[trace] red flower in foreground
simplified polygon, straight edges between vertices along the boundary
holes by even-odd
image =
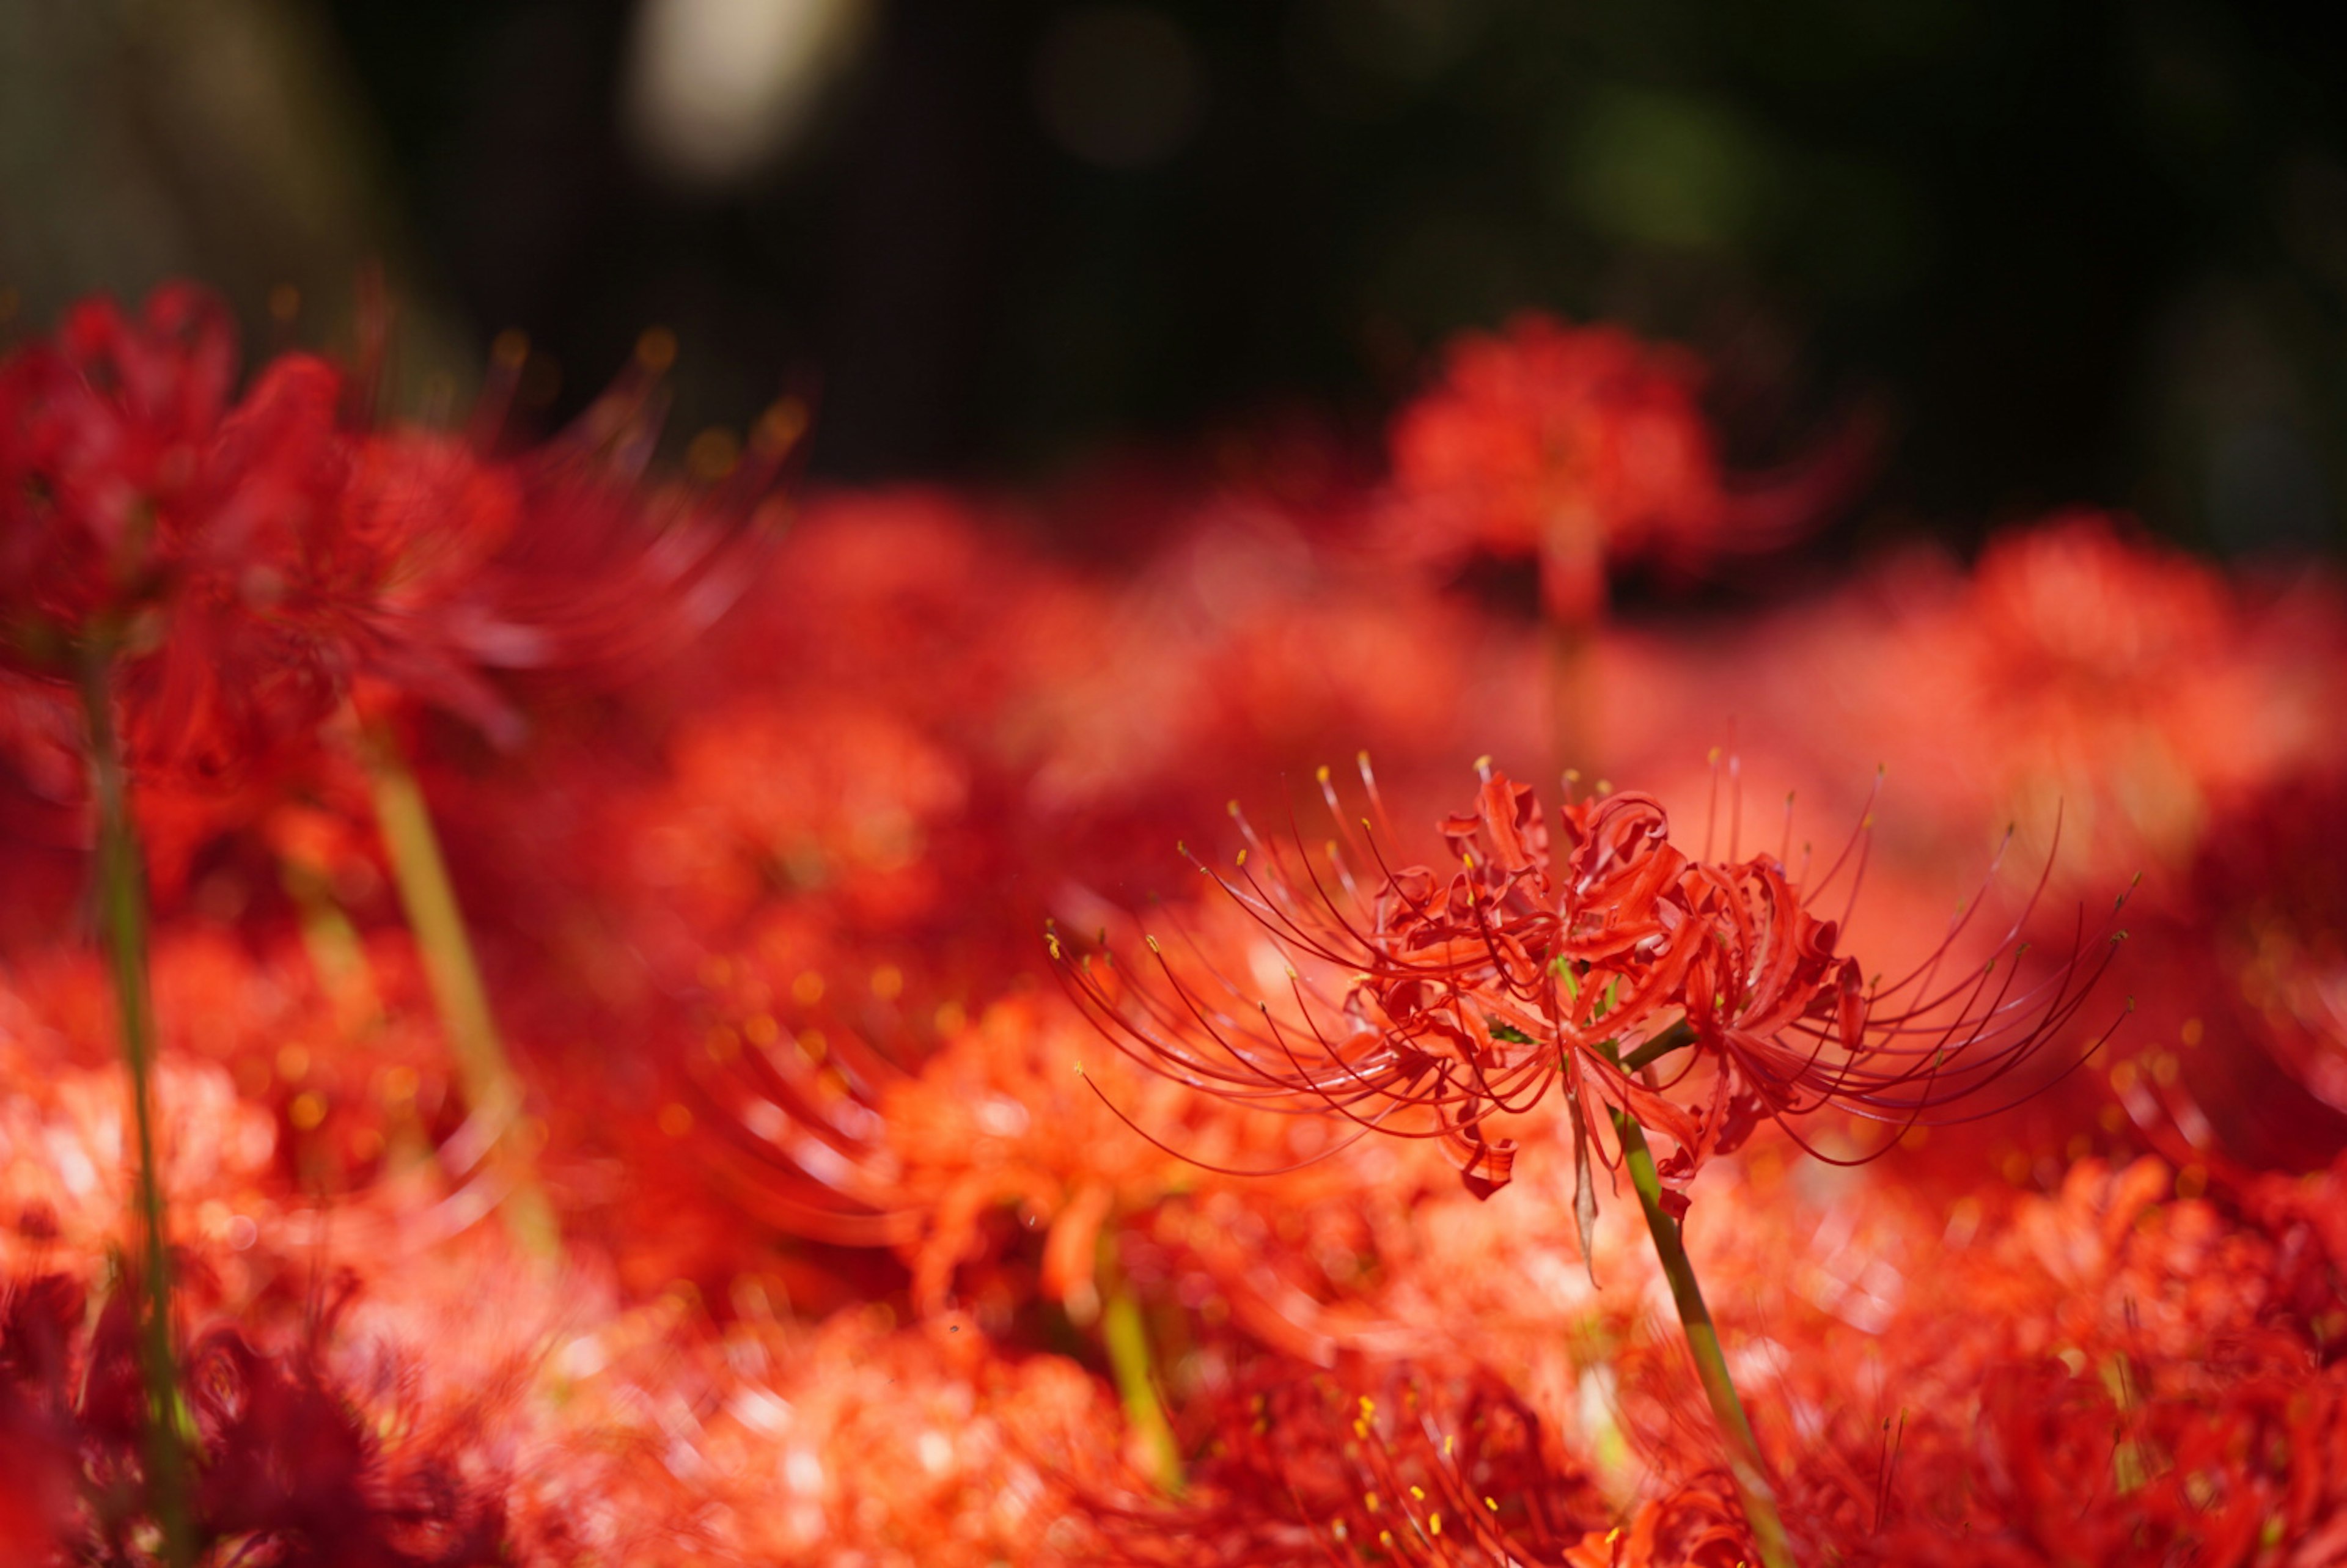
[[[207,1460],[195,1504],[197,1533],[222,1560],[380,1568],[455,1568],[504,1558],[503,1500],[493,1487],[461,1470],[462,1455],[433,1452],[384,1410],[372,1409],[326,1372],[313,1343],[288,1353],[265,1354],[233,1327],[205,1333],[191,1348],[180,1394]],[[0,1562],[146,1561],[125,1545],[151,1527],[151,1503],[137,1460],[144,1405],[128,1300],[118,1294],[91,1314],[79,1279],[51,1275],[0,1280],[0,1451],[12,1460],[0,1481],[0,1522],[11,1527]]]
[[[1813,914],[1809,904],[1854,865],[1855,845],[1806,889],[1777,856],[1717,862],[1679,849],[1656,801],[1630,793],[1570,802],[1557,817],[1558,849],[1532,789],[1487,772],[1472,813],[1448,818],[1440,831],[1460,870],[1393,869],[1368,827],[1349,852],[1331,841],[1325,870],[1249,833],[1234,877],[1208,872],[1258,928],[1235,946],[1245,973],[1284,964],[1289,994],[1277,1002],[1251,1000],[1195,940],[1178,955],[1149,938],[1163,987],[1050,940],[1072,990],[1115,1044],[1158,1071],[1225,1097],[1290,1112],[1332,1113],[1368,1130],[1445,1139],[1473,1191],[1485,1195],[1509,1180],[1515,1145],[1486,1134],[1488,1118],[1527,1111],[1562,1084],[1583,1159],[1601,1106],[1672,1141],[1661,1174],[1682,1189],[1709,1156],[1736,1147],[1758,1122],[1829,1108],[1907,1124],[2004,1080],[2068,1025],[2106,961],[2081,937],[2052,974],[2024,981],[2010,935],[1984,967],[1946,978],[1966,916],[1923,966],[1888,984],[1838,951],[1839,922]],[[1668,1081],[1651,1066],[1692,1045]]]

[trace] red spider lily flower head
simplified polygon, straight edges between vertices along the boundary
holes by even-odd
[[[418,701],[458,713],[503,744],[518,737],[519,714],[487,678],[496,671],[550,671],[620,681],[707,628],[746,588],[784,515],[774,484],[804,425],[804,410],[794,402],[779,403],[758,420],[746,448],[699,465],[686,481],[651,484],[643,477],[665,409],[657,381],[672,350],[653,333],[631,367],[572,427],[547,443],[506,456],[487,456],[502,388],[493,384],[469,437],[398,426],[356,440],[338,526],[317,548],[304,582],[314,598],[308,608],[343,650],[363,709]],[[518,357],[501,344],[497,373],[509,380]]]
[[[1092,1499],[1107,1562],[1182,1568],[1321,1563],[1568,1564],[1574,1568],[1728,1568],[1756,1556],[1733,1495],[1716,1473],[1668,1479],[1622,1518],[1595,1475],[1523,1399],[1491,1372],[1471,1365],[1426,1363],[1306,1372],[1291,1364],[1256,1360],[1242,1368],[1182,1417],[1202,1455],[1188,1491],[1179,1501],[1143,1505]]]
[[[2108,1087],[2151,1147],[2180,1164],[2279,1173],[2320,1170],[2347,1146],[2347,780],[2299,778],[2266,790],[2212,826],[2184,888],[2141,929],[2149,948],[2144,1011],[2158,1022],[2139,1031],[2143,1048],[2108,1068]]]
[[[377,712],[391,699],[450,709],[503,741],[516,734],[517,714],[488,681],[491,671],[625,665],[705,624],[739,588],[758,529],[733,526],[755,512],[798,428],[788,405],[763,421],[745,457],[711,486],[654,491],[640,482],[657,423],[657,354],[637,365],[563,438],[513,457],[486,457],[462,438],[405,427],[366,434],[344,426],[345,378],[314,355],[282,354],[234,399],[235,348],[226,310],[201,290],[168,285],[133,319],[102,298],[71,311],[56,336],[0,364],[0,666],[46,685],[51,697],[103,662],[133,774],[158,822],[197,824],[149,850],[168,866],[177,837],[200,835],[202,810],[179,811],[183,794],[229,796],[267,765],[309,755],[320,725],[354,696]]]
[[[1583,622],[1603,608],[1605,563],[1645,556],[1688,566],[1724,550],[1766,548],[1785,542],[1849,483],[1858,449],[1831,453],[1808,477],[1769,491],[1737,487],[1724,476],[1712,432],[1698,403],[1702,367],[1684,351],[1651,346],[1615,326],[1573,327],[1537,313],[1520,316],[1501,334],[1467,333],[1451,343],[1438,383],[1398,415],[1390,431],[1392,522],[1399,541],[1412,554],[1440,559],[1474,551],[1541,559],[1544,608],[1560,621]]]
[[[133,763],[200,775],[220,774],[288,730],[314,724],[335,702],[334,680],[313,646],[277,613],[292,585],[300,541],[332,522],[346,462],[335,423],[341,379],[323,360],[292,354],[269,365],[241,401],[230,401],[236,354],[225,310],[201,291],[175,284],[158,291],[136,321],[102,298],[76,307],[53,342],[28,347],[0,368],[0,658],[23,673],[71,677],[92,651],[115,661]]]
[[[191,1510],[198,1540],[221,1562],[265,1547],[268,1561],[294,1564],[349,1563],[365,1568],[456,1568],[504,1556],[502,1500],[441,1454],[383,1420],[322,1364],[315,1342],[272,1355],[231,1327],[210,1329],[191,1347],[180,1389],[187,1416],[206,1460]],[[0,1450],[18,1460],[0,1484],[0,1520],[10,1524],[0,1563],[114,1559],[122,1540],[153,1527],[137,1455],[147,1416],[129,1297],[117,1290],[92,1319],[81,1282],[63,1274],[10,1278],[0,1286]]]
[[[2071,878],[2184,872],[2218,824],[2292,774],[2339,766],[2342,633],[2347,624],[2335,592],[2311,582],[2260,586],[2145,538],[2127,518],[2075,510],[1993,539],[1969,579],[1915,561],[1861,591],[1881,607],[1849,623],[1822,655],[1848,676],[1841,702],[1816,712],[1844,727],[1825,747],[1860,746],[1913,784],[1923,812],[1964,827],[2008,817],[2034,802],[2066,802]]]
[[[1987,965],[1950,980],[1951,946],[1889,984],[1839,950],[1840,920],[1814,914],[1811,904],[1847,872],[1856,893],[1858,845],[1808,886],[1775,856],[1715,861],[1676,845],[1659,803],[1634,793],[1569,801],[1551,826],[1532,791],[1486,769],[1474,807],[1441,825],[1457,871],[1392,867],[1368,824],[1326,845],[1327,869],[1251,832],[1234,873],[1207,872],[1255,925],[1240,953],[1257,976],[1267,962],[1286,967],[1286,996],[1255,1002],[1194,941],[1174,953],[1152,937],[1153,979],[1050,939],[1062,977],[1113,1041],[1143,1061],[1199,1089],[1291,1112],[1328,1113],[1369,1130],[1443,1139],[1479,1196],[1509,1181],[1515,1146],[1486,1129],[1492,1117],[1526,1112],[1561,1085],[1570,1106],[1584,1194],[1599,1108],[1630,1118],[1674,1145],[1661,1173],[1680,1189],[1711,1155],[1737,1147],[1758,1121],[1831,1108],[1907,1124],[2005,1080],[2067,1026],[2107,960],[2081,938],[2052,975],[2024,984],[2008,938]],[[1691,1045],[1687,1064],[1659,1082],[1651,1065]],[[1343,817],[1322,770],[1330,811]]]
[[[2347,832],[2340,815],[2347,805],[2347,779],[2298,780],[2268,791],[2206,842],[2193,876],[2192,904],[2210,931],[2193,932],[2219,957],[2219,968],[2241,1004],[2236,1009],[2266,1054],[2298,1085],[2332,1110],[2347,1114]]]
[[[1201,1458],[1188,1492],[1178,1502],[1140,1505],[1093,1500],[1110,1562],[1198,1567],[1368,1562],[1458,1564],[1562,1563],[1577,1542],[1604,1536],[1612,1512],[1593,1474],[1557,1451],[1556,1437],[1523,1400],[1487,1370],[1467,1365],[1348,1366],[1324,1372],[1254,1357],[1181,1417]]]
[[[977,1568],[1001,1562],[1045,1564],[1101,1562],[1088,1521],[1065,1495],[1076,1487],[1131,1487],[1133,1472],[1120,1462],[1122,1416],[1104,1384],[1060,1355],[1009,1353],[965,1317],[895,1329],[887,1308],[860,1304],[809,1327],[771,1318],[737,1325],[730,1342],[732,1399],[705,1419],[704,1451],[721,1477],[712,1490],[726,1506],[723,1560],[764,1563],[883,1563]]]
[[[2181,1195],[2184,1174],[2149,1158],[2118,1169],[2088,1158],[2073,1164],[2055,1192],[1968,1210],[1943,1234],[1936,1204],[1901,1217],[1901,1197],[1881,1188],[1849,1188],[1824,1214],[1780,1230],[1794,1204],[1759,1209],[1732,1245],[1768,1270],[1778,1300],[1746,1309],[1781,1348],[1778,1402],[1818,1414],[1791,1450],[1788,1488],[1817,1560],[1885,1565],[2290,1561],[2270,1548],[2342,1540],[2347,1526],[2347,1474],[2335,1446],[2347,1432],[2347,1372],[2333,1332],[2338,1252],[2321,1234],[2342,1215],[2340,1175],[2260,1180],[2219,1204]],[[1801,1282],[1834,1255],[1863,1256],[1879,1282],[1897,1282],[1863,1314]],[[2293,1202],[2278,1209],[2260,1200],[2287,1192]],[[1870,1245],[1845,1253],[1857,1225]]]

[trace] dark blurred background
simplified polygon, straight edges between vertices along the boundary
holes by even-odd
[[[1781,460],[1860,405],[1887,414],[1892,440],[1860,528],[1929,528],[1963,543],[1997,523],[2074,500],[2132,507],[2164,533],[2229,555],[2338,548],[2347,457],[2347,35],[2319,15],[2202,3],[2045,4],[2041,0],[0,0],[0,305],[36,326],[75,293],[187,271],[224,286],[258,343],[334,335],[360,260],[383,258],[406,305],[417,398],[457,397],[491,333],[518,325],[539,352],[528,390],[549,419],[592,395],[652,324],[680,340],[678,433],[747,419],[790,378],[821,386],[814,466],[831,477],[1034,480],[1112,444],[1185,443],[1302,409],[1366,438],[1448,332],[1534,304],[1687,342],[1714,364],[1713,402],[1743,462]]]

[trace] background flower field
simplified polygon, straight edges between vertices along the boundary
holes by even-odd
[[[821,291],[729,338],[692,314],[749,286],[731,251],[671,317],[625,281],[594,306],[525,299],[538,336],[479,331],[391,226],[354,218],[304,285],[254,294],[231,246],[208,289],[118,266],[64,286],[18,254],[0,404],[0,1563],[1516,1563],[1735,1566],[1767,1553],[1614,1140],[1563,1095],[1481,1099],[1471,1136],[1396,1138],[1193,1081],[1233,1026],[1399,1038],[1408,1007],[1298,957],[1266,866],[1302,889],[1491,873],[1494,777],[1530,782],[1559,851],[1609,802],[1647,796],[1686,855],[1799,896],[1797,999],[1821,1051],[1860,1052],[1859,1008],[1920,967],[1966,997],[2026,999],[2026,1048],[1937,1091],[1757,1052],[1643,1091],[1689,1102],[1663,1169],[1795,1558],[1805,1563],[2321,1565],[2347,1556],[2347,586],[2329,559],[2325,489],[2191,487],[2117,439],[2093,473],[1999,454],[1979,489],[1952,483],[1924,420],[1964,401],[1896,354],[1776,379],[1670,300],[1743,280],[1773,332],[1824,296],[1729,213],[1612,208],[1602,149],[1691,143],[1563,140],[1575,197],[1542,233],[1614,276],[1676,252],[1653,296],[1552,277],[1381,329],[1392,272],[1355,294],[1374,373],[1268,373],[1243,397],[1200,374],[1106,380],[1125,439],[1030,403],[898,424],[872,412],[887,379],[777,323]],[[1038,201],[1081,231],[1103,181],[1206,179],[1241,84],[1151,130],[1051,85],[1174,41],[1204,83],[1255,46],[1178,7],[1074,6],[1032,26],[1035,133],[1088,171]],[[631,119],[644,186],[713,225],[846,200],[813,174],[928,13],[843,5],[804,134],[731,174]],[[1432,117],[1538,26],[1495,5],[1419,87],[1353,55],[1345,136]],[[225,6],[219,23],[390,77],[362,20]],[[2209,415],[2211,451],[2264,419],[2324,473],[2324,381]],[[1584,61],[1587,114],[1649,130],[1678,110],[1625,95],[1618,37]],[[1732,976],[1656,1013],[1712,1045],[1736,1026]],[[1547,1041],[1481,1014],[1453,1054],[1486,1066]],[[1762,117],[1758,59],[1720,44],[1727,119]],[[2266,41],[2231,39],[2241,80],[2280,69]]]

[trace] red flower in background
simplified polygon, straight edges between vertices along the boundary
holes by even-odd
[[[128,751],[139,770],[219,780],[331,712],[339,690],[332,654],[283,610],[299,589],[302,542],[333,524],[347,459],[335,423],[341,379],[323,361],[294,354],[272,364],[241,401],[230,400],[236,363],[230,323],[216,299],[183,284],[159,289],[135,322],[102,298],[76,307],[53,343],[33,345],[0,367],[0,655],[22,673],[72,680],[93,653],[116,662]]]
[[[1482,1564],[1578,1562],[1576,1544],[1604,1541],[1612,1510],[1587,1466],[1563,1452],[1534,1410],[1499,1379],[1473,1365],[1347,1367],[1331,1375],[1251,1357],[1194,1412],[1206,1456],[1191,1493],[1176,1503],[1141,1507],[1097,1499],[1092,1503],[1110,1548],[1103,1561],[1180,1568],[1369,1562]],[[1742,1532],[1721,1531],[1723,1549],[1744,1546]],[[1714,1556],[1690,1552],[1686,1561],[1709,1564]],[[1736,1559],[1722,1549],[1719,1568]]]
[[[1616,326],[1573,327],[1539,314],[1522,314],[1501,334],[1466,333],[1451,342],[1439,382],[1396,417],[1390,430],[1392,534],[1401,549],[1437,561],[1475,552],[1540,559],[1544,609],[1560,623],[1583,624],[1604,610],[1606,564],[1648,556],[1686,569],[1716,555],[1776,548],[1797,535],[1850,483],[1866,442],[1845,439],[1796,481],[1767,489],[1736,484],[1724,474],[1712,431],[1699,404],[1702,366],[1686,352],[1647,344]]]
[[[58,700],[96,658],[107,663],[129,762],[149,810],[150,853],[168,868],[203,834],[208,809],[272,767],[309,755],[319,726],[355,694],[372,709],[410,701],[443,707],[509,742],[519,718],[489,673],[553,666],[621,668],[702,627],[739,591],[757,530],[743,529],[796,432],[787,408],[763,422],[747,457],[716,487],[648,491],[639,481],[659,413],[651,367],[639,364],[562,439],[509,458],[485,457],[459,437],[412,427],[362,434],[344,427],[345,377],[319,357],[290,353],[268,364],[239,400],[232,325],[218,300],[185,283],[160,288],[134,319],[103,298],[77,306],[56,335],[0,364],[0,660]]]

